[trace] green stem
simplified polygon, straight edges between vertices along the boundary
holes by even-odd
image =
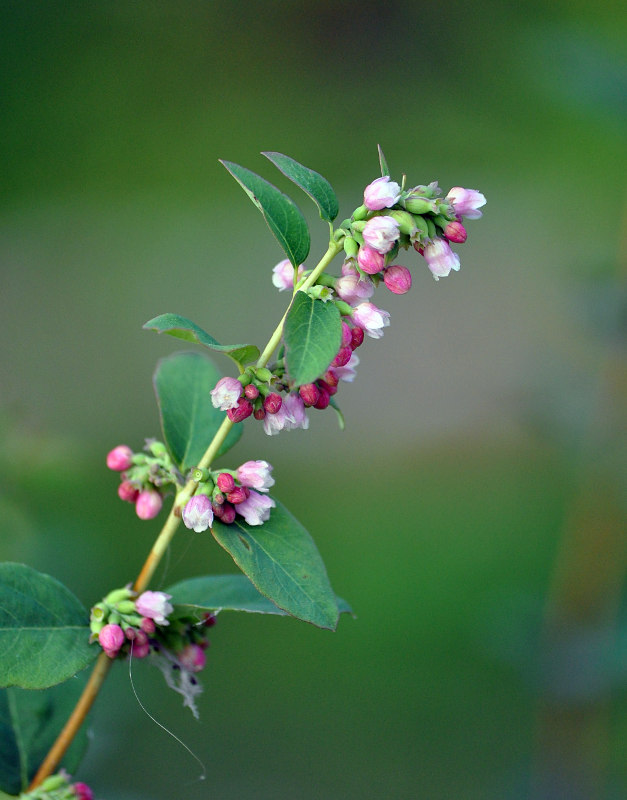
[[[112,662],[103,652],[97,661],[89,681],[66,725],[46,756],[28,790],[33,790],[55,771],[69,746],[78,732],[102,685]],[[193,495],[198,483],[191,479],[177,494],[167,520],[156,539],[133,587],[138,594],[145,590],[168,547],[180,523],[182,510],[187,502]],[[223,421],[197,467],[201,469],[209,468],[219,451],[234,423],[226,415]],[[332,240],[327,251],[318,264],[298,289],[305,289],[314,284],[318,277],[343,248],[342,244]],[[256,366],[264,368],[280,341],[290,302],[287,310],[260,357]]]

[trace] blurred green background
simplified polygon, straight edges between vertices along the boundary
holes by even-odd
[[[314,534],[337,592],[351,602],[358,619],[343,618],[335,635],[289,620],[222,614],[214,631],[198,724],[146,665],[133,668],[134,689],[147,710],[183,740],[207,766],[205,782],[194,759],[144,715],[122,664],[110,679],[91,719],[94,739],[78,776],[109,800],[177,797],[250,800],[285,798],[565,799],[624,798],[627,794],[627,619],[623,588],[625,557],[625,191],[626,19],[621,2],[372,2],[3,2],[0,6],[1,121],[0,244],[2,279],[0,558],[28,563],[65,581],[87,605],[136,575],[159,525],[141,522],[116,497],[116,478],[104,468],[104,453],[122,441],[137,449],[159,429],[150,380],[156,359],[177,349],[176,342],[141,330],[142,323],[165,310],[182,313],[224,340],[265,342],[286,303],[270,282],[270,269],[283,256],[260,216],[216,159],[228,158],[261,173],[293,196],[312,224],[312,258],[324,248],[327,233],[312,204],[267,164],[258,151],[279,150],[318,170],[334,184],[344,217],[361,201],[362,188],[377,175],[377,142],[383,146],[395,178],[479,188],[488,198],[483,220],[471,221],[460,272],[436,284],[418,255],[403,261],[414,273],[414,288],[403,298],[381,291],[374,300],[393,315],[382,341],[366,341],[356,382],[337,395],[348,422],[340,434],[333,414],[312,414],[311,428],[269,439],[251,423],[226,466],[261,457],[275,464],[276,494]],[[182,533],[156,583],[234,568],[210,537]]]

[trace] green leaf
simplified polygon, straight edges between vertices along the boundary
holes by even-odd
[[[212,350],[220,352],[231,358],[239,365],[244,365],[256,360],[260,353],[258,348],[254,345],[239,344],[235,345],[221,345],[208,333],[191,321],[182,316],[167,312],[152,319],[143,325],[143,329],[156,331],[160,333],[166,333],[172,336],[183,340],[200,344]]]
[[[286,350],[286,364],[289,376],[298,386],[312,382],[323,374],[337,354],[341,344],[341,315],[334,303],[312,298],[304,292],[298,291],[295,296],[284,326],[284,338]]]
[[[272,509],[269,520],[260,526],[249,526],[239,515],[230,526],[215,519],[212,531],[214,537],[233,558],[235,562],[261,593],[290,615],[320,627],[335,630],[339,612],[335,596],[330,585],[322,559],[310,535],[300,523],[277,500],[277,507]]]
[[[231,574],[227,575],[201,576],[183,580],[164,590],[172,596],[172,600],[175,605],[185,605],[192,606],[202,611],[216,611],[227,610],[276,615],[287,615],[287,613],[258,591],[248,578],[242,574]],[[336,597],[339,613],[352,613],[352,610],[342,598]]]
[[[338,424],[341,431],[345,430],[345,419],[343,413],[340,409],[338,405],[336,404],[335,400],[332,396],[329,402],[330,406],[334,409],[337,415],[338,419]]]
[[[101,652],[98,647],[89,645],[89,614],[76,597],[60,582],[25,565],[12,563],[0,564],[0,687],[18,686],[28,689],[43,689],[66,680],[87,666]]]
[[[0,786],[3,791],[15,794],[25,791],[78,701],[87,679],[87,674],[82,674],[72,679],[43,691],[26,690],[14,687],[0,690]],[[76,772],[87,746],[87,727],[83,725],[63,758],[62,766],[71,774]]]
[[[164,439],[177,466],[184,473],[199,462],[224,419],[224,413],[212,405],[210,392],[222,376],[215,366],[203,353],[176,353],[159,361],[153,380],[159,408]],[[242,428],[239,424],[232,427],[218,455],[225,453],[236,443],[242,433]]]
[[[382,177],[386,176],[390,176],[390,171],[384,154],[380,145],[378,145],[378,150],[380,167],[381,169]]]
[[[271,230],[292,264],[297,267],[305,261],[309,253],[310,245],[310,237],[305,219],[293,201],[273,185],[253,172],[232,162],[221,160],[221,162],[247,193],[252,202],[259,208]]]
[[[308,168],[291,158],[278,152],[268,151],[262,153],[288,178],[302,189],[318,206],[321,218],[331,223],[337,217],[339,209],[338,200],[332,187],[328,181],[318,173]]]

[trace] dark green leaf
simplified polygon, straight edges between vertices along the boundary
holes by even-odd
[[[220,161],[238,182],[261,212],[280,245],[293,265],[297,267],[306,260],[310,248],[310,237],[305,219],[293,201],[270,183],[253,172],[232,162]]]
[[[184,580],[177,583],[165,590],[172,598],[173,604],[193,606],[201,611],[211,611],[230,610],[264,614],[287,615],[287,612],[281,609],[257,590],[248,578],[242,574],[228,574],[230,575],[201,576]],[[353,613],[345,600],[336,597],[339,613]]]
[[[208,333],[191,321],[182,316],[171,313],[167,313],[158,316],[144,324],[143,329],[154,330],[160,333],[166,333],[172,336],[183,340],[200,344],[212,350],[220,352],[228,356],[237,363],[243,365],[256,360],[259,356],[259,349],[254,345],[239,344],[235,345],[221,345]]]
[[[42,691],[27,690],[14,687],[0,690],[0,789],[16,795],[25,790],[69,717],[81,694],[88,675],[84,673],[63,683]],[[83,725],[63,758],[62,766],[71,774],[75,773],[87,747],[87,728]]]
[[[159,408],[164,439],[177,466],[184,473],[199,462],[225,417],[225,413],[212,406],[210,392],[222,376],[212,362],[201,353],[177,353],[159,361],[153,379]],[[231,429],[218,454],[226,453],[241,436],[242,426],[236,423]]]
[[[238,515],[234,523],[227,525],[215,519],[212,533],[221,546],[230,553],[235,562],[261,593],[290,615],[320,627],[335,630],[338,618],[338,606],[329,582],[323,562],[313,540],[303,526],[277,501],[277,506],[271,512],[270,519],[260,526],[250,526]]]
[[[334,303],[312,298],[305,293],[298,291],[295,296],[286,320],[284,330],[284,338],[286,350],[286,364],[289,376],[298,386],[312,382],[323,374],[337,354],[341,344],[341,320],[340,313]]]
[[[98,647],[89,645],[89,615],[77,598],[60,582],[25,565],[12,563],[0,564],[0,687],[18,686],[28,689],[43,689],[66,680],[87,666],[101,652]]]
[[[378,145],[378,150],[380,167],[381,169],[382,177],[390,175],[390,171],[384,154],[380,145]]]
[[[338,200],[332,187],[328,181],[318,173],[304,166],[290,157],[277,152],[268,151],[262,153],[287,177],[302,189],[318,206],[321,218],[331,223],[337,217],[339,209]]]

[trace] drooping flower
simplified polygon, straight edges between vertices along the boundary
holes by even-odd
[[[288,417],[288,424],[285,429],[295,429],[297,428],[308,429],[309,425],[309,420],[306,414],[304,404],[302,398],[297,394],[288,394],[283,401],[283,407],[285,407]]]
[[[276,265],[273,269],[272,284],[281,291],[288,290],[292,291],[294,286],[294,268],[292,264],[288,259],[284,259]],[[304,271],[304,265],[299,265],[297,275],[297,280],[300,279]]]
[[[115,657],[124,643],[125,639],[124,631],[119,625],[110,623],[104,626],[100,631],[98,635],[98,640],[105,653],[111,658]]]
[[[270,509],[276,506],[275,501],[271,498],[251,490],[248,498],[237,505],[237,513],[241,515],[249,525],[254,526],[263,524],[270,516]]]
[[[394,293],[399,295],[408,292],[412,284],[412,279],[410,271],[406,267],[398,265],[392,265],[385,270],[384,275],[384,282],[387,288]]]
[[[152,489],[145,489],[140,491],[135,501],[135,510],[138,517],[143,520],[148,520],[157,516],[161,509],[163,504],[163,499],[160,493]]]
[[[168,625],[167,616],[173,612],[173,606],[168,602],[171,598],[171,595],[158,591],[145,591],[139,596],[135,602],[136,611],[140,615],[154,620],[157,625]]]
[[[237,476],[238,480],[243,486],[263,492],[268,492],[275,482],[271,475],[272,467],[267,461],[248,461],[241,465],[237,470]]]
[[[348,274],[337,279],[335,286],[335,290],[340,298],[351,305],[355,305],[370,298],[374,292],[374,286],[371,280],[354,274]]]
[[[435,280],[439,280],[439,278],[448,276],[451,270],[459,271],[460,265],[459,257],[452,251],[447,241],[440,238],[436,238],[424,247],[424,256]]]
[[[381,309],[369,302],[359,304],[353,311],[352,318],[354,323],[364,330],[364,332],[372,338],[377,339],[383,337],[383,328],[389,326],[390,313]]]
[[[445,198],[453,205],[455,213],[460,216],[464,216],[470,219],[474,219],[482,217],[482,213],[479,209],[486,204],[486,198],[482,193],[476,190],[459,187],[452,187]]]
[[[401,190],[399,184],[390,180],[389,176],[384,176],[375,180],[367,186],[364,192],[364,205],[370,210],[379,210],[392,207],[400,198]]]
[[[360,247],[357,258],[359,266],[363,271],[369,274],[376,274],[384,268],[385,264],[385,258],[383,254],[368,245]]]
[[[200,494],[191,498],[185,505],[182,515],[183,522],[187,528],[198,533],[206,530],[211,527],[213,520],[213,511],[210,498],[206,495]]]
[[[267,413],[263,420],[263,426],[266,434],[272,436],[277,434],[287,427],[289,414],[285,405],[283,402],[275,413]]]
[[[239,399],[242,393],[242,385],[237,379],[230,377],[224,377],[219,380],[214,388],[210,393],[213,407],[227,412],[230,409],[237,407]]]
[[[362,233],[364,241],[367,245],[378,251],[379,253],[384,254],[390,251],[399,237],[399,222],[391,216],[377,216],[370,219],[366,224]]]
[[[121,472],[130,468],[132,464],[133,452],[131,448],[125,445],[119,445],[107,454],[106,462],[109,469]]]

